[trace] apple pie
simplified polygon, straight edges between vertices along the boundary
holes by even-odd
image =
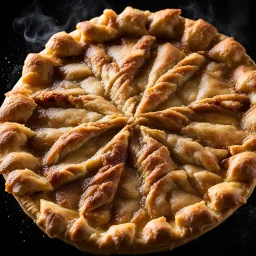
[[[53,35],[42,52],[29,54],[25,60],[22,76],[12,90],[8,92],[0,110],[0,171],[6,180],[6,191],[13,194],[23,209],[49,237],[61,239],[83,251],[96,254],[125,253],[131,254],[148,253],[169,250],[187,243],[220,224],[248,199],[256,183],[256,65],[246,53],[245,48],[232,38],[219,33],[215,27],[201,19],[195,21],[181,17],[180,9],[166,9],[154,13],[128,7],[119,15],[107,8],[100,17],[78,23],[75,31],[70,33],[60,32]]]

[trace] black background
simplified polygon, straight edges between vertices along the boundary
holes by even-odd
[[[127,5],[146,10],[155,11],[165,8],[181,8],[184,16],[195,19],[202,18],[215,25],[220,32],[233,37],[245,46],[249,55],[256,61],[256,50],[255,46],[256,32],[256,16],[253,6],[253,1],[236,1],[232,0],[210,1],[203,0],[199,1],[149,0],[124,0],[100,1],[92,0],[70,1],[37,1],[37,5],[41,8],[43,13],[53,18],[55,28],[61,27],[71,32],[77,21],[100,15],[105,8],[112,8],[119,14]],[[4,182],[2,176],[0,179],[0,255],[19,253],[26,253],[26,255],[40,255],[44,254],[57,255],[69,254],[73,256],[84,255],[76,249],[56,239],[50,239],[24,214],[13,197],[4,192]],[[26,43],[23,34],[24,28],[20,26],[13,30],[13,21],[18,17],[27,17],[33,13],[34,6],[27,8],[34,1],[12,1],[6,0],[1,8],[1,13],[7,17],[0,15],[1,32],[0,49],[0,103],[4,98],[4,93],[11,89],[20,76],[23,63],[28,52],[37,51],[44,45],[44,37],[48,37],[51,31],[47,34],[43,34],[44,29],[53,28],[44,19],[34,24],[35,18],[27,34],[31,37],[40,25],[39,37],[34,44]],[[221,225],[199,238],[171,252],[160,253],[156,255],[168,254],[173,256],[184,255],[202,255],[206,256],[231,254],[235,255],[242,254],[248,255],[250,251],[255,255],[256,232],[256,190],[248,200],[247,204],[243,206]],[[73,18],[67,25],[65,22],[69,16]]]

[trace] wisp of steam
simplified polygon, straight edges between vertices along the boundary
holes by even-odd
[[[65,31],[69,32],[75,29],[76,24],[81,21],[100,15],[105,8],[114,8],[103,0],[60,0],[58,5],[53,15],[46,14],[43,7],[44,1],[36,0],[33,4],[26,9],[23,14],[15,19],[13,23],[14,30],[19,34],[23,34],[30,52],[31,51],[37,52],[44,48],[45,44],[54,33],[61,31]],[[201,1],[191,0],[186,4],[179,4],[173,7],[171,0],[169,5],[163,8],[182,8],[184,16],[194,19],[198,19],[201,18],[216,26],[220,32],[233,37],[245,46],[248,47],[249,43],[247,42],[243,32],[249,20],[248,15],[248,5],[242,2],[240,3],[235,2],[223,7],[225,9],[227,20],[219,20],[217,19],[220,9],[214,4],[218,4],[210,0]],[[147,6],[154,6],[154,10],[161,6],[161,2],[158,5],[157,1],[145,1],[145,5],[144,9],[148,9]],[[126,2],[125,0],[124,2],[119,4],[124,6]],[[117,8],[118,3],[116,3]]]
[[[223,17],[220,13],[220,6],[219,8],[220,3],[209,0],[205,0],[202,4],[202,1],[190,0],[189,3],[184,5],[180,4],[179,7],[180,8],[189,15],[189,17],[195,20],[200,19],[200,18],[216,26],[219,32],[229,36],[233,37],[247,48],[249,46],[250,42],[247,41],[245,35],[246,26],[248,25],[249,21],[249,6],[246,0],[240,2],[234,1],[234,3],[227,2],[225,6],[224,1],[222,7],[225,11],[226,20],[220,20],[216,17]]]
[[[22,15],[16,18],[13,23],[13,27],[16,33],[20,35],[24,35],[28,47],[32,52],[37,52],[43,49],[45,44],[53,34],[60,31],[64,31],[69,32],[75,29],[76,24],[79,22],[100,14],[102,10],[109,7],[107,3],[104,1],[91,0],[87,1],[79,0],[67,1],[63,0],[58,7],[57,11],[53,14],[57,15],[53,17],[44,13],[41,1],[36,1],[26,9]],[[56,20],[57,18],[64,19],[63,21]]]

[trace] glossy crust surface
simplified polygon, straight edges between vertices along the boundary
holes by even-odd
[[[195,21],[181,17],[181,10],[167,9],[153,13],[128,7],[119,15],[107,8],[101,16],[88,21],[80,22],[72,33],[60,32],[52,36],[42,52],[28,55],[25,61],[21,78],[12,90],[6,94],[6,98],[0,109],[0,170],[6,181],[6,191],[13,194],[24,210],[49,237],[56,237],[84,251],[96,254],[125,253],[136,254],[169,250],[188,242],[220,224],[248,199],[256,183],[256,93],[256,66],[246,53],[244,47],[232,38],[219,34],[214,26],[200,19]]]

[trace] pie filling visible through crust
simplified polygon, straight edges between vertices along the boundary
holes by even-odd
[[[218,33],[215,27],[200,19],[196,21],[180,17],[180,9],[167,9],[153,13],[127,7],[119,16],[112,10],[105,10],[101,16],[88,21],[80,22],[73,33],[59,32],[52,36],[41,53],[28,55],[24,65],[22,77],[12,90],[8,92],[0,110],[0,170],[6,181],[6,191],[13,194],[23,209],[49,237],[56,237],[84,251],[97,254],[116,253],[147,253],[173,249],[197,237],[218,225],[246,201],[255,186],[256,174],[256,66],[246,53],[244,47],[233,39]]]

